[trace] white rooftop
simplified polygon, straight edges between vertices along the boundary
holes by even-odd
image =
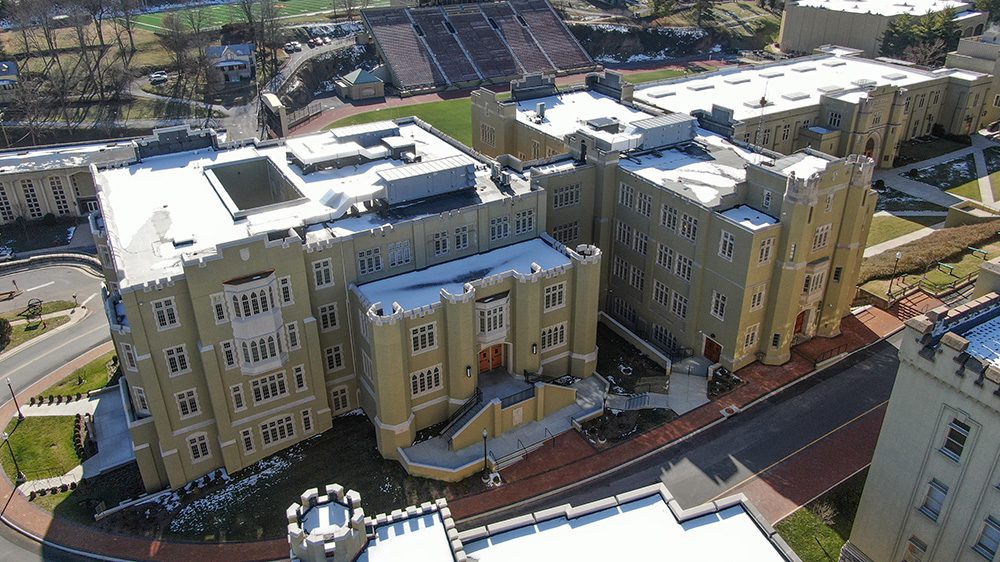
[[[654,115],[624,105],[614,98],[589,90],[583,90],[517,102],[517,120],[550,135],[560,138],[575,131],[587,121],[596,118],[614,118],[622,125],[649,118]],[[544,117],[541,123],[534,123],[538,103],[545,103]]]
[[[0,173],[36,171],[67,167],[88,165],[93,162],[116,160],[132,154],[131,141],[108,141],[100,143],[48,147],[0,152]]]
[[[689,113],[699,110],[711,112],[713,104],[731,109],[735,120],[750,120],[764,115],[819,105],[822,94],[855,103],[868,93],[863,87],[890,84],[903,87],[938,79],[951,75],[965,79],[973,79],[973,73],[952,71],[934,72],[855,57],[830,47],[829,52],[835,53],[800,58],[778,63],[716,72],[697,77],[683,78],[660,84],[652,84],[635,90],[634,98],[664,110]],[[762,109],[759,102],[764,97],[767,103]]]
[[[970,342],[966,351],[971,355],[1000,367],[1000,317],[996,317],[978,324],[961,335]]]
[[[329,221],[336,225],[354,205],[363,211],[359,217],[346,219],[344,228],[311,233],[311,237],[341,235],[368,229],[388,221],[372,218],[373,213],[365,213],[363,203],[384,195],[383,173],[415,166],[426,169],[429,162],[465,155],[462,151],[415,124],[401,124],[398,135],[414,143],[423,164],[410,164],[386,158],[361,164],[306,173],[286,160],[287,147],[279,145],[257,147],[253,145],[218,151],[210,148],[147,158],[128,167],[106,169],[99,172],[101,206],[118,265],[124,272],[122,288],[181,273],[181,259],[213,254],[217,245],[272,231]],[[205,168],[249,160],[265,157],[303,196],[281,205],[248,210],[245,218],[235,219],[207,175]],[[329,141],[337,134],[336,130],[293,140],[294,148],[328,154],[336,150]],[[480,189],[475,195],[477,200],[503,197],[497,188],[490,190]],[[488,179],[489,171],[476,171],[476,180]],[[345,226],[354,223],[355,230]]]
[[[537,264],[544,270],[570,264],[570,258],[541,239],[538,238],[429,267],[425,269],[402,274],[365,284],[357,288],[370,303],[381,302],[384,312],[390,312],[392,303],[397,302],[405,311],[439,302],[441,288],[454,295],[463,294],[465,283],[509,271],[525,274],[532,273],[532,264]]]
[[[787,560],[771,542],[747,511],[740,504],[679,523],[659,493],[650,496],[573,519],[559,518],[495,534],[484,539],[464,543],[466,555],[480,562],[520,562],[532,560],[656,560],[684,562],[740,560],[758,562],[779,562]]]
[[[778,219],[745,205],[740,206],[721,212],[720,214],[751,230],[759,230],[766,227],[778,224]]]
[[[823,8],[835,11],[858,13],[869,13],[888,16],[907,14],[921,17],[929,12],[939,12],[949,8],[962,9],[968,7],[969,3],[951,0],[817,0],[798,0],[794,3],[799,6]]]
[[[775,169],[779,171],[786,176],[794,175],[799,178],[806,178],[814,174],[825,170],[830,162],[830,160],[809,154],[802,153],[798,153],[780,159],[775,162]]]
[[[745,166],[748,162],[760,163],[765,157],[734,145],[719,135],[699,129],[694,141],[699,146],[667,149],[643,155],[632,155],[619,161],[620,167],[656,184],[699,202],[707,206],[718,204],[721,196],[734,191],[737,185],[746,180]]]
[[[409,560],[439,561],[443,562],[454,560],[448,537],[439,513],[435,512],[397,522],[380,526],[375,529],[375,538],[369,541],[367,548],[357,557],[358,562],[393,562]]]

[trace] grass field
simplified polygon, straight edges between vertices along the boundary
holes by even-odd
[[[78,394],[82,394],[105,387],[109,383],[110,375],[110,365],[116,352],[112,351],[107,353],[78,369],[42,393],[47,396],[74,396]]]
[[[75,307],[74,301],[56,300],[52,301],[43,302],[41,313],[46,314],[71,309]],[[0,314],[0,318],[4,318],[10,321],[25,320],[25,316],[21,315],[25,308],[23,307],[12,311]]]
[[[980,201],[981,197],[978,182],[978,172],[973,154],[968,155],[927,167],[912,169],[903,174],[908,178],[937,187],[942,190],[953,194]]]
[[[5,430],[10,434],[10,444],[16,456],[17,465],[29,480],[61,476],[80,463],[73,444],[73,428],[75,422],[73,416],[30,416],[19,422],[16,418],[10,421]],[[8,476],[13,480],[16,475],[15,464],[10,454],[10,448],[4,446],[0,451],[0,463]]]
[[[3,351],[8,351],[28,341],[51,331],[60,326],[69,322],[70,315],[51,317],[44,321],[44,327],[42,322],[23,323],[13,325],[11,339],[7,346],[3,348]]]
[[[225,24],[244,20],[242,14],[238,6],[234,4],[220,4],[207,6],[187,8],[173,11],[142,14],[136,17],[136,26],[151,31],[162,30],[162,17],[168,13],[179,13],[189,10],[202,10],[206,29],[218,28]],[[333,4],[328,0],[285,0],[278,4],[279,17],[290,18],[312,13],[331,10]],[[368,3],[368,7],[389,6],[388,0],[372,0]]]
[[[390,120],[402,117],[416,116],[452,137],[468,146],[472,146],[471,98],[465,97],[456,99],[380,109],[359,114],[339,120],[329,125],[325,129],[372,122],[382,120]]]
[[[652,81],[678,77],[687,74],[687,72],[682,70],[668,69],[663,69],[645,72],[639,72],[625,76],[625,80],[634,84],[639,84]]]
[[[858,507],[868,471],[863,470],[775,525],[776,529],[780,535],[804,562],[828,562],[836,560],[842,547],[849,536]]]
[[[873,219],[866,246],[872,246],[916,231],[920,229],[943,221],[945,217],[941,216],[877,216]]]

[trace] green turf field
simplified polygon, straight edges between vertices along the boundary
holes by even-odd
[[[186,10],[199,9],[203,11],[207,28],[217,28],[227,23],[244,20],[238,5],[232,4],[187,8],[174,11],[143,14],[136,17],[136,26],[155,32],[162,29],[161,22],[164,15],[168,13],[180,13]],[[286,18],[311,13],[332,10],[332,0],[279,0],[278,6],[280,17]],[[389,0],[372,0],[368,3],[368,7],[388,6]]]

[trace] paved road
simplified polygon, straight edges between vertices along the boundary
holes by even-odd
[[[658,482],[662,476],[668,487],[683,507],[690,507],[729,493],[733,487],[843,425],[889,398],[898,363],[896,346],[901,334],[849,357],[806,380],[762,402],[728,421],[721,423],[689,440],[617,473],[609,474],[581,487],[521,506],[507,512],[476,520],[464,521],[460,527],[467,528],[567,503],[579,505]]]
[[[48,267],[8,275],[0,277],[0,290],[9,290],[12,286],[11,279],[16,280],[20,288],[26,292],[12,301],[0,302],[0,312],[23,309],[28,298],[37,297],[44,300],[71,299],[75,292],[80,303],[97,294],[87,304],[87,312],[80,308],[75,314],[87,314],[84,320],[67,329],[55,333],[30,347],[0,359],[0,375],[10,377],[15,391],[19,391],[84,352],[110,339],[108,326],[99,292],[101,283],[98,279],[76,268],[64,267]],[[0,562],[24,562],[42,560],[74,562],[87,559],[66,554],[49,547],[44,547],[24,537],[6,525],[0,524]],[[0,385],[0,401],[7,401],[7,390]]]

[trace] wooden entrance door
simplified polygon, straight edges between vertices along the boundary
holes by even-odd
[[[800,334],[804,332],[806,318],[808,314],[808,310],[803,310],[796,317],[793,334]]]
[[[721,356],[722,346],[712,339],[708,337],[705,337],[703,352],[703,355],[713,363],[718,363]]]
[[[480,372],[484,372],[503,367],[505,362],[503,344],[496,344],[480,351],[479,356],[479,368]]]

